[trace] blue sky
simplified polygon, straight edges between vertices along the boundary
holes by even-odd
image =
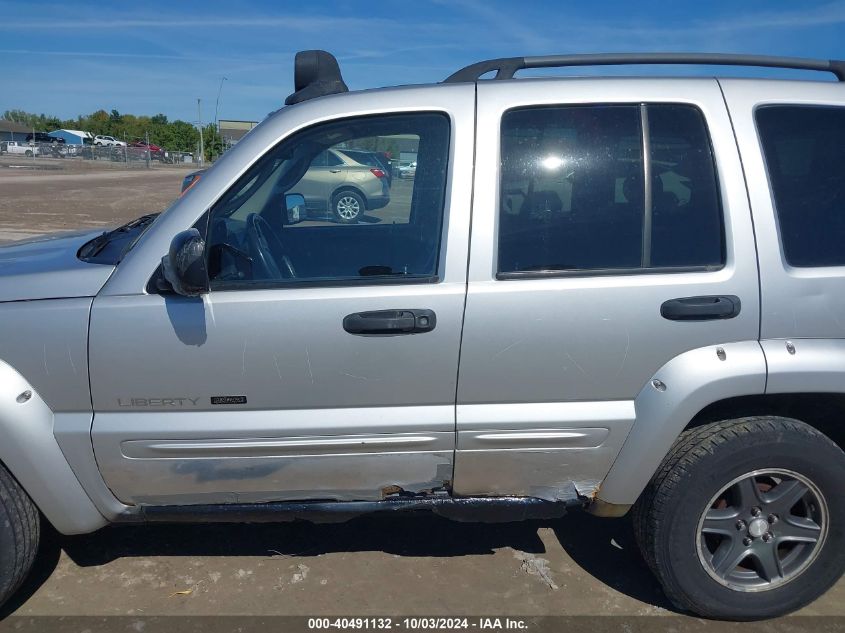
[[[486,58],[519,55],[627,51],[680,51],[737,52],[845,59],[845,0],[825,2],[768,0],[679,2],[640,0],[569,0],[498,2],[491,0],[324,0],[317,2],[182,0],[138,2],[0,1],[0,111],[16,108],[71,118],[101,108],[136,114],[163,114],[196,122],[196,98],[203,99],[203,120],[212,120],[221,77],[226,77],[220,101],[219,118],[259,120],[279,107],[292,88],[293,55],[298,49],[323,48],[338,56],[346,82],[352,90],[387,85],[440,81],[461,66]]]

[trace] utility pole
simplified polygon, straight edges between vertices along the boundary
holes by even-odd
[[[198,123],[200,135],[200,153],[199,162],[200,166],[204,166],[204,146],[202,125],[201,108],[201,99],[199,98],[197,99],[198,107]]]
[[[148,130],[145,130],[145,156],[146,168],[149,169],[151,165],[151,160],[149,142],[149,137]]]
[[[220,97],[222,92],[223,82],[227,80],[227,79],[224,75],[221,79],[218,91],[215,107],[215,111],[214,128],[219,137],[219,121],[218,117]],[[216,143],[215,148],[216,150]]]

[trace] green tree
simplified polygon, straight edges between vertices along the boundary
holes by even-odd
[[[215,159],[221,155],[225,149],[222,137],[219,133],[214,124],[208,124],[203,129],[203,135],[205,159],[210,160]]]
[[[65,128],[86,131],[96,135],[111,135],[117,138],[133,141],[149,138],[150,142],[171,151],[196,152],[199,141],[199,132],[195,126],[190,123],[180,120],[170,121],[166,115],[161,113],[151,116],[144,115],[122,114],[115,109],[108,111],[101,109],[89,114],[78,116],[74,119],[61,120],[57,117],[44,114],[36,114],[17,109],[10,109],[3,113],[3,119],[17,122],[39,131],[51,131],[58,128]],[[222,149],[222,141],[213,126],[209,125],[204,130],[207,157],[220,155]]]

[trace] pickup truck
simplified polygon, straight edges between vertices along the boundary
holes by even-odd
[[[107,232],[53,236],[0,247],[0,602],[21,584],[33,562],[43,519],[64,535],[92,532],[104,526],[159,522],[343,520],[366,513],[428,511],[457,520],[498,521],[560,517],[573,510],[631,519],[642,554],[676,607],[708,618],[766,619],[804,607],[835,584],[845,570],[845,221],[845,62],[711,54],[622,54],[504,58],[479,62],[434,85],[348,92],[335,59],[325,51],[306,51],[296,55],[295,93],[199,179],[168,209]],[[326,159],[319,175],[310,168],[318,157],[351,149],[415,154],[415,178],[395,182],[385,203],[355,224],[304,219],[304,176],[335,184],[343,166]],[[513,78],[522,69],[622,64],[685,64],[771,66],[832,73],[838,81],[645,77]],[[354,200],[354,181],[335,196]]]
[[[0,154],[13,154],[29,156],[36,156],[40,154],[39,146],[19,141],[4,141],[0,143]]]

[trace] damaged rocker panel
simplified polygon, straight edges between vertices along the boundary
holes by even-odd
[[[431,496],[389,498],[379,501],[358,501],[336,502],[317,501],[281,502],[254,504],[224,504],[177,506],[142,506],[132,513],[121,516],[119,522],[198,523],[236,522],[259,523],[288,522],[300,520],[316,523],[337,523],[344,522],[365,514],[428,511],[448,519],[458,521],[495,523],[536,519],[550,519],[564,516],[569,508],[584,506],[584,500],[576,496],[553,501],[529,497],[472,497],[456,498],[435,495]]]

